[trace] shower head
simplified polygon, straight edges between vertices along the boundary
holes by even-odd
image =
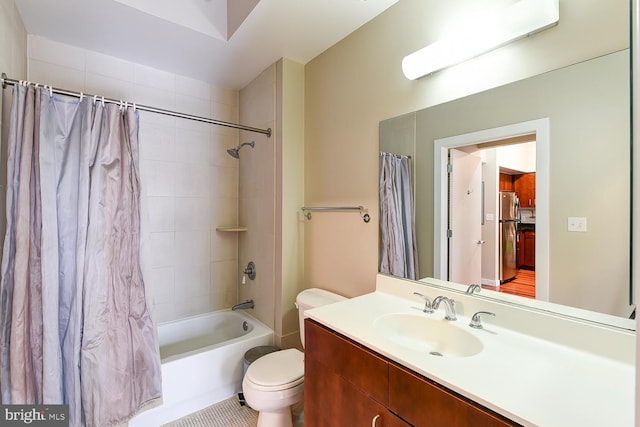
[[[243,146],[248,145],[252,147],[252,149],[255,145],[255,143],[256,142],[253,141],[249,142],[243,143],[233,148],[227,149],[228,154],[237,159],[239,159],[239,151]]]

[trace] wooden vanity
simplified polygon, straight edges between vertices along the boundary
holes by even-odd
[[[447,290],[437,282],[429,285],[378,274],[375,291],[339,302],[307,310],[305,324],[305,427],[400,426],[489,426],[600,427],[604,425],[634,426],[635,396],[635,332],[622,326],[595,324],[601,317],[596,316],[589,322],[543,310],[529,309],[465,293],[463,289]],[[423,293],[432,299],[441,296],[456,300],[457,321],[447,321],[443,308],[431,313],[423,312],[423,300],[415,296],[415,292]],[[480,311],[494,312],[495,316],[483,319],[483,329],[470,328],[471,316]]]
[[[454,427],[468,427],[518,426],[518,424],[398,364],[308,318],[305,322],[305,360],[304,423],[305,427],[365,426],[388,427],[405,426]]]

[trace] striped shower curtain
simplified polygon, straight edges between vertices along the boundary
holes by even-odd
[[[410,157],[381,152],[380,157],[379,192],[380,214],[381,249],[380,256],[380,272],[403,278],[419,279],[418,257],[416,236],[412,179]]]
[[[138,117],[135,111],[121,109],[116,105],[55,95],[34,86],[14,85],[12,102],[8,154],[7,197],[7,220],[1,268],[0,381],[3,404],[69,404],[70,426],[107,426],[125,422],[142,407],[161,396],[160,364],[154,328],[146,305],[144,285],[139,264],[140,224],[139,220]]]

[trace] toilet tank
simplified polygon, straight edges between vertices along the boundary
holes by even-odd
[[[296,306],[298,310],[301,342],[304,348],[304,319],[306,318],[305,311],[308,309],[314,308],[341,301],[348,299],[337,294],[324,290],[316,288],[311,288],[303,291],[298,294],[296,300]]]

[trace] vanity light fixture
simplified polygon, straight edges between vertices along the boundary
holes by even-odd
[[[402,62],[403,73],[409,79],[413,80],[488,52],[512,42],[548,28],[557,24],[559,20],[559,0],[521,0],[495,13],[483,20],[476,20],[470,25],[465,25],[447,36],[405,57]]]

